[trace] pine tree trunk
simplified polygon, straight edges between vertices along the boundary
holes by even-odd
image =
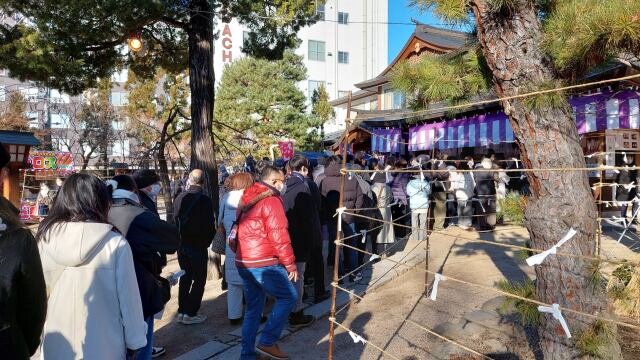
[[[159,174],[163,188],[163,190],[166,214],[166,220],[170,223],[174,223],[173,201],[171,189],[171,182],[169,176],[168,167],[165,153],[166,143],[166,125],[162,133],[157,155],[157,159],[159,166],[160,174]]]
[[[524,93],[537,85],[557,79],[550,58],[541,49],[541,22],[533,0],[521,0],[509,15],[491,13],[487,7],[488,0],[472,0],[471,5],[477,24],[478,38],[499,95],[506,96]],[[532,246],[538,249],[548,249],[564,236],[571,227],[579,232],[562,247],[560,251],[593,257],[596,247],[597,214],[586,172],[580,171],[535,171],[528,174],[532,194],[526,212],[526,226],[529,232]],[[521,99],[502,102],[503,107],[512,124],[525,165],[529,168],[585,168],[585,159],[579,141],[576,127],[569,105],[558,108],[550,106],[529,110]],[[536,299],[549,304],[557,303],[561,306],[592,314],[610,314],[604,287],[594,288],[589,280],[594,267],[592,262],[551,255],[535,269],[537,281]],[[546,359],[572,359],[578,356],[573,340],[567,339],[558,321],[549,314],[544,314],[540,328],[541,348]],[[573,335],[591,324],[593,320],[563,311]],[[607,353],[614,358],[621,358],[620,348],[614,338]]]
[[[191,144],[191,169],[202,169],[205,175],[204,191],[212,198],[214,211],[212,221],[215,221],[219,199],[217,176],[217,168],[214,150],[214,143],[212,127],[214,100],[214,84],[215,80],[213,65],[213,19],[212,8],[209,0],[190,0],[188,9],[192,11],[190,18],[188,33],[189,55],[189,68],[191,99],[192,133]]]

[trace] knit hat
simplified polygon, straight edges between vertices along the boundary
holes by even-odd
[[[159,182],[159,177],[156,172],[148,169],[144,169],[142,170],[138,170],[134,172],[133,177],[139,190]]]

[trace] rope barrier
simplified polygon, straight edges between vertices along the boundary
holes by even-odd
[[[453,344],[475,355],[481,356],[481,357],[486,359],[495,360],[494,359],[476,351],[456,341],[441,335],[425,327],[414,321],[407,318],[403,320],[408,322],[417,327],[445,341]],[[365,300],[365,298],[360,296],[349,290],[343,288],[337,285],[335,285],[336,288],[344,292],[348,293],[359,300]]]
[[[463,280],[451,277],[447,275],[447,279],[456,282],[490,291],[509,297],[541,306],[551,307],[551,305],[537,300],[531,299],[510,293],[488,286],[470,282]],[[569,312],[596,320],[600,320],[616,324],[617,325],[626,327],[637,330],[640,330],[640,326],[638,325],[628,323],[613,319],[598,316],[590,314],[577,310],[571,309],[573,308],[560,307],[560,310]],[[390,258],[384,258],[384,260],[393,262],[401,266],[413,269],[414,267],[405,264],[394,260]],[[371,255],[371,253],[361,249],[356,248],[347,244],[342,244],[341,246],[347,247],[360,252]],[[439,274],[438,273],[425,269],[420,269],[420,270],[433,275]]]
[[[368,340],[366,340],[365,345],[369,345],[384,354],[384,355],[396,360],[402,360],[397,357],[391,354]],[[336,321],[336,319],[330,316],[329,321],[333,323],[337,326],[345,330],[350,333],[355,333],[355,332],[347,327]]]
[[[415,167],[410,167],[403,169],[352,170],[346,168],[344,159],[341,171],[343,183],[347,174],[351,180],[354,174],[378,173],[387,174],[417,173],[422,174],[448,173],[452,172],[459,173],[502,173],[504,178],[516,178],[516,176],[507,176],[510,173],[526,174],[533,171],[533,176],[548,175],[552,172],[587,172],[591,173],[600,172],[613,172],[618,173],[622,171],[638,170],[638,166],[615,166],[600,164],[590,167],[540,168],[535,169],[519,168],[517,166],[521,160],[514,159],[496,161],[516,162],[516,168],[504,169],[486,169],[482,168],[468,169],[452,169],[444,168],[423,170]],[[471,282],[447,276],[447,280],[464,285],[474,287],[533,304],[552,310],[555,318],[557,313],[562,317],[560,310],[591,319],[604,321],[637,330],[640,329],[640,325],[626,322],[607,317],[594,315],[578,310],[562,307],[557,304],[547,304],[540,301],[505,292],[494,287]],[[520,250],[538,254],[547,253],[553,253],[557,255],[597,262],[599,267],[599,263],[608,263],[618,265],[629,265],[640,266],[635,263],[615,261],[592,256],[588,256],[544,250],[539,250],[517,245],[499,243],[480,239],[473,239],[447,234],[442,230],[428,233],[426,244],[427,258],[425,269],[420,269],[426,273],[425,282],[425,292],[429,274],[439,277],[441,274],[428,270],[429,240],[432,234],[440,234],[469,242],[481,243],[500,247]],[[427,114],[431,112],[440,112],[473,106],[499,102],[562,91],[638,78],[640,78],[639,74],[604,80],[583,84],[561,87],[494,99],[485,100],[451,106],[404,113],[404,115],[419,114]],[[339,286],[337,282],[343,278],[339,278],[335,268],[332,285],[333,291],[331,313],[331,323],[329,335],[329,359],[332,360],[334,335],[333,330],[334,323],[351,331],[335,321],[335,302],[336,290],[346,291],[352,294],[354,298],[364,299],[364,298]],[[395,227],[406,228],[416,231],[424,231],[424,229],[416,228],[391,221],[375,218],[345,210],[341,193],[340,203],[341,213],[346,213],[353,216],[378,222],[382,224],[378,228],[390,225]],[[345,120],[347,125],[343,138],[344,146],[344,158],[346,158],[348,144],[346,135],[352,129],[359,129],[379,138],[385,138],[393,143],[404,144],[411,144],[403,141],[397,141],[386,136],[376,134],[362,126],[353,124],[353,120],[349,118]],[[360,233],[346,238],[337,237],[335,241],[336,247],[335,263],[339,262],[339,252],[341,247],[373,256],[373,253],[345,243],[348,238],[359,237]],[[388,257],[379,259],[389,261],[403,267],[412,269],[413,267]],[[608,184],[601,181],[592,186],[595,189],[607,186],[615,188],[617,184]],[[596,156],[608,155],[606,153],[585,154],[586,159]],[[438,140],[444,143],[461,140],[446,139],[441,136]],[[431,330],[417,323],[410,321],[414,325],[431,333]],[[610,220],[599,214],[595,221]],[[486,216],[490,214],[472,215],[469,217]],[[458,218],[463,216],[445,216],[445,218]],[[369,117],[360,117],[356,120],[365,120]],[[504,227],[498,231],[513,230]],[[384,207],[368,208],[368,210],[380,209]],[[348,304],[339,310],[340,312],[347,308]],[[382,114],[375,114],[370,117],[378,117]],[[432,149],[431,158],[434,158],[434,149]],[[596,248],[600,247],[598,238]],[[556,250],[559,243],[551,249]],[[407,212],[401,218],[411,214]],[[628,226],[625,219],[625,231]],[[600,227],[598,227],[598,237],[600,233]],[[617,221],[621,220],[614,218],[609,218]],[[361,269],[364,264],[354,271]],[[626,151],[619,154],[626,155]],[[354,341],[358,341],[353,334]],[[446,163],[442,160],[440,165]]]
[[[421,172],[430,173],[441,173],[454,172],[465,173],[488,172],[492,173],[505,172],[507,173],[512,172],[552,172],[556,171],[559,172],[582,171],[588,172],[603,171],[635,170],[640,170],[640,167],[635,166],[631,167],[613,166],[605,166],[578,168],[541,168],[531,169],[527,168],[517,169],[458,169],[454,170],[444,169],[415,170],[411,169],[402,169],[386,170],[382,169],[378,170],[364,170],[342,169],[340,171],[342,175],[350,173],[348,172],[357,173],[417,173]],[[442,180],[446,182],[451,180]]]
[[[547,251],[545,250],[535,249],[517,245],[499,243],[491,241],[479,239],[472,239],[456,235],[448,234],[443,230],[435,230],[430,234],[438,234],[446,236],[453,237],[466,241],[487,244],[499,247],[528,251],[535,253],[541,253]],[[624,262],[606,259],[598,257],[587,256],[561,252],[556,252],[555,255],[596,262],[609,263],[615,265],[631,265],[640,267],[640,263],[630,262],[624,261]],[[420,230],[420,228],[416,228],[411,226],[387,221],[345,211],[345,213],[371,220],[377,221],[396,226],[414,230]],[[503,228],[498,231],[504,231],[517,229],[521,228]],[[494,232],[497,230],[488,230],[484,231],[477,231],[478,233],[487,232]],[[343,247],[348,245],[342,243]]]
[[[403,113],[406,116],[428,115],[432,113],[440,113],[444,111],[467,108],[472,106],[496,103],[509,100],[526,98],[527,97],[582,88],[628,80],[640,78],[640,74],[626,76],[612,79],[608,79],[587,83],[573,85],[531,92],[527,93],[501,97],[487,100],[483,100],[474,102],[431,109],[420,110]],[[382,114],[377,114],[366,117],[359,117],[358,120],[364,120],[372,118],[379,118]]]

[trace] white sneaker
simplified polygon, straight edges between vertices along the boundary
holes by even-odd
[[[166,351],[164,347],[152,347],[152,357],[153,359],[157,358],[166,354]]]
[[[178,313],[177,316],[177,322],[180,323],[183,321],[185,315],[181,313]]]
[[[182,324],[187,325],[203,323],[205,320],[206,322],[207,317],[206,315],[198,314],[192,317],[185,314],[181,322]]]

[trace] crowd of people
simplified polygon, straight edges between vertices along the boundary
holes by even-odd
[[[365,252],[335,246],[339,222],[346,245],[384,256],[389,245],[406,236],[421,242],[430,231],[456,225],[464,229],[488,230],[495,226],[496,200],[510,189],[526,193],[526,180],[519,173],[494,171],[499,167],[518,166],[518,161],[496,163],[488,153],[477,165],[472,158],[460,159],[422,155],[409,158],[373,157],[362,152],[343,159],[338,156],[322,158],[315,163],[300,154],[278,167],[269,161],[247,162],[244,171],[224,176],[217,223],[212,200],[204,191],[205,175],[197,168],[184,177],[174,179],[170,192],[175,197],[173,217],[164,221],[158,212],[157,199],[161,189],[159,176],[153,170],[140,170],[130,175],[118,175],[105,181],[91,174],[73,174],[60,183],[35,236],[20,222],[17,210],[5,199],[0,199],[0,268],[0,346],[10,358],[27,359],[40,347],[42,359],[150,359],[164,354],[164,348],[153,346],[154,319],[160,317],[171,296],[170,289],[179,280],[177,322],[188,326],[206,321],[206,316],[199,312],[206,284],[209,250],[224,255],[224,282],[227,292],[228,319],[232,325],[242,325],[242,359],[254,359],[261,354],[277,359],[289,358],[276,344],[285,325],[300,327],[311,325],[315,318],[304,313],[304,300],[320,303],[329,297],[325,275],[336,259],[341,283],[362,281]],[[161,276],[169,254],[176,253],[182,271],[166,278]],[[256,345],[260,323],[266,324]],[[272,310],[266,317],[263,312],[269,302]],[[7,154],[0,154],[0,159],[7,163]]]

